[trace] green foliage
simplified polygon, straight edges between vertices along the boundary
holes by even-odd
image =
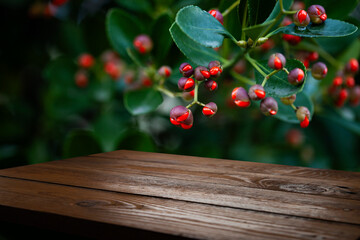
[[[107,15],[106,25],[108,37],[112,45],[117,52],[123,57],[127,57],[127,49],[133,49],[133,39],[141,33],[141,25],[137,20],[127,13],[121,10],[117,9],[110,10]]]
[[[300,61],[293,59],[288,59],[285,66],[289,72],[295,68],[299,68],[303,70],[305,74],[305,79],[303,83],[295,86],[289,83],[287,79],[287,75],[285,71],[280,71],[269,78],[264,88],[266,92],[269,96],[276,97],[285,97],[301,92],[306,83],[306,69],[304,65]],[[268,68],[267,61],[259,62],[259,66],[264,73],[267,74],[271,73],[274,69]],[[255,79],[257,84],[261,84],[264,80],[264,76],[262,75],[255,69]]]
[[[63,155],[64,158],[69,158],[79,156],[89,155],[91,154],[100,153],[102,150],[98,142],[91,131],[85,130],[73,130],[73,131],[69,133],[64,142]]]
[[[34,9],[45,9],[47,2],[36,2],[37,6],[27,1],[6,2],[2,22],[11,21],[2,28],[7,37],[0,39],[2,45],[0,70],[2,74],[0,98],[0,168],[43,162],[58,159],[120,149],[163,152],[293,165],[351,170],[360,170],[356,156],[360,155],[360,109],[345,102],[345,107],[337,108],[328,93],[328,89],[338,71],[343,69],[350,58],[360,59],[359,18],[354,10],[358,0],[347,0],[340,3],[334,0],[304,1],[307,9],[311,4],[323,5],[329,18],[323,25],[309,25],[305,31],[300,31],[293,25],[281,27],[281,21],[285,16],[292,17],[291,10],[292,0],[282,0],[284,11],[281,11],[280,0],[221,0],[187,0],[183,1],[163,0],[142,0],[128,1],[116,0],[88,6],[89,1],[69,1],[52,16],[44,16],[43,12],[34,13]],[[241,86],[247,89],[252,84],[262,84],[265,77],[254,68],[254,63],[267,75],[274,70],[267,68],[267,58],[276,51],[286,55],[288,71],[298,66],[305,71],[306,81],[298,86],[289,85],[286,72],[281,71],[268,79],[265,85],[267,96],[274,96],[280,108],[274,117],[264,117],[259,109],[260,102],[254,102],[246,109],[235,107],[230,95],[233,88]],[[207,65],[213,60],[220,60],[224,71],[217,80],[218,90],[210,93],[203,87],[204,81],[198,85],[197,100],[202,103],[215,102],[218,106],[218,113],[209,119],[202,116],[200,104],[182,98],[183,93],[178,91],[177,82],[181,75],[178,70],[180,63],[187,62],[194,67]],[[176,105],[190,106],[194,117],[194,126],[188,130],[175,127],[169,122],[169,110]],[[307,69],[299,60],[304,60],[302,56],[314,51],[319,53],[319,61],[325,62],[329,69],[327,77],[320,81],[311,76],[312,61]],[[134,38],[140,34],[147,34],[152,40],[153,48],[149,53],[141,54],[133,47]],[[311,123],[307,129],[301,129],[294,110],[294,106],[305,106],[311,111]],[[78,56],[83,53],[90,53],[95,59],[95,64],[86,70],[78,65]],[[112,75],[104,55],[109,50],[115,50],[119,55],[113,63],[119,74]],[[298,146],[291,145],[287,139],[287,132],[294,129],[300,131],[304,140]],[[246,62],[244,72],[236,75],[233,67],[240,60],[244,60],[247,54],[254,62]],[[293,46],[281,38],[284,33],[303,37],[299,44]],[[88,84],[80,88],[75,81],[75,76],[80,70],[86,73]],[[282,104],[279,98],[297,93],[297,98],[293,107]],[[207,12],[211,9],[216,9],[225,14],[223,25]],[[168,65],[173,71],[168,79],[157,72],[162,65]],[[268,37],[275,45],[267,49],[262,45]],[[355,77],[357,85],[360,81],[358,73]],[[34,31],[44,28],[48,31]]]
[[[339,20],[333,19],[327,19],[325,23],[324,24],[316,25],[312,24],[308,26],[305,30],[298,30],[298,28],[293,24],[287,26],[279,29],[277,32],[281,32],[287,34],[296,35],[296,36],[313,38],[324,37],[342,37],[350,35],[356,32],[358,28],[352,24],[344,22]]]
[[[153,111],[162,103],[163,99],[162,95],[157,91],[153,89],[149,88],[145,88],[137,91],[132,91],[125,93],[124,98],[124,102],[125,106],[129,112],[135,115],[145,114]]]

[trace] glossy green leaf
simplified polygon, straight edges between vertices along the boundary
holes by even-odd
[[[157,91],[151,88],[144,88],[142,89],[125,93],[124,97],[124,101],[126,109],[132,114],[135,115],[145,114],[153,111],[163,102],[163,98],[161,94]]]
[[[89,155],[102,152],[100,145],[96,139],[91,131],[79,129],[80,130],[74,130],[69,133],[65,140],[63,148],[63,157],[66,158]]]
[[[127,50],[129,48],[133,48],[133,41],[136,36],[141,33],[141,27],[136,18],[121,10],[117,9],[113,9],[108,12],[106,19],[106,24],[107,34],[111,44],[118,53],[123,57],[128,59]]]
[[[171,46],[172,42],[171,36],[169,32],[169,28],[170,28],[172,24],[172,20],[170,16],[167,14],[163,14],[156,19],[154,24],[153,24],[151,33],[151,37],[153,40],[154,45],[154,49],[152,51],[155,57],[158,64],[159,65],[163,63],[168,52]]]
[[[304,65],[300,61],[293,59],[288,59],[286,63],[286,67],[290,73],[290,71],[295,68],[299,68],[303,70],[305,74],[305,79],[303,83],[299,85],[295,86],[289,83],[287,79],[287,75],[285,71],[281,71],[275,74],[269,78],[264,88],[265,88],[266,94],[273,97],[284,97],[292,95],[302,91],[303,88],[306,82],[306,70]],[[274,70],[267,66],[267,61],[259,61],[259,66],[266,75],[270,73]],[[262,75],[255,69],[255,79],[257,84],[261,84],[264,80],[264,76]]]
[[[206,47],[210,47],[215,48],[221,46],[225,36],[231,38],[236,41],[232,35],[225,29],[221,23],[207,12],[203,10],[196,6],[188,6],[183,8],[177,13],[176,18],[176,22],[180,29],[190,38],[194,41]]]
[[[223,60],[215,50],[211,48],[205,47],[199,44],[191,39],[180,29],[176,23],[173,23],[173,24],[170,29],[170,32],[173,39],[175,43],[182,53],[189,59],[196,64],[199,65],[207,66],[209,62],[214,60],[218,60],[223,63],[226,60]]]
[[[251,26],[264,22],[272,11],[277,1],[273,0],[248,0],[248,5],[249,21],[249,25]]]
[[[275,98],[278,103],[278,111],[276,115],[274,115],[274,117],[283,121],[291,123],[299,123],[299,121],[296,116],[296,114],[294,110],[291,106],[287,105],[285,105],[281,102],[280,98],[275,97]],[[310,119],[311,121],[314,111],[314,106],[311,100],[305,93],[302,92],[297,94],[297,97],[295,103],[294,101],[294,105],[300,107],[300,106],[304,106],[308,108],[310,112]]]
[[[350,35],[357,31],[358,28],[354,25],[349,23],[338,20],[332,19],[328,19],[322,24],[318,25],[310,24],[305,30],[301,31],[293,24],[280,28],[274,33],[279,33],[279,32],[298,36],[303,37],[315,38],[322,37],[341,37]]]

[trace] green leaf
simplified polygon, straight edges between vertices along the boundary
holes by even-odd
[[[306,69],[304,65],[300,61],[293,59],[288,59],[286,63],[286,67],[290,73],[291,69],[299,68],[303,70],[305,74],[305,79],[303,83],[299,85],[295,86],[289,83],[287,79],[287,75],[285,71],[281,71],[275,74],[268,79],[266,84],[264,88],[268,96],[277,97],[284,97],[292,95],[302,91],[306,81]],[[271,73],[274,69],[269,68],[266,61],[262,61],[258,64],[265,74]],[[257,84],[261,84],[264,80],[264,76],[262,75],[255,69],[255,79]]]
[[[275,98],[278,103],[278,111],[276,115],[274,115],[274,117],[280,120],[291,123],[299,123],[299,121],[296,116],[296,114],[294,110],[291,106],[287,105],[285,105],[281,102],[280,98],[275,97]],[[296,100],[294,103],[295,106],[304,106],[308,108],[310,112],[310,119],[311,121],[314,111],[314,106],[311,100],[305,93],[301,92],[302,93],[297,94]]]
[[[175,43],[182,53],[189,59],[196,64],[199,65],[207,66],[209,62],[214,60],[218,60],[222,63],[223,63],[227,60],[222,59],[219,55],[214,49],[205,47],[199,44],[188,37],[179,27],[176,23],[173,23],[170,29],[170,32],[173,39]]]
[[[294,35],[302,37],[316,38],[321,37],[338,37],[347,36],[352,34],[357,31],[358,28],[354,25],[349,23],[338,20],[332,19],[328,19],[322,24],[318,25],[310,24],[306,29],[302,31],[298,30],[296,26],[293,24],[280,28],[275,32],[272,35],[276,33],[282,32],[282,33]]]
[[[121,10],[117,9],[113,9],[108,12],[106,19],[106,24],[107,34],[111,44],[118,53],[123,57],[129,60],[127,53],[127,48],[134,48],[132,43],[135,37],[141,33],[141,26],[136,19],[132,16]]]
[[[158,64],[159,65],[164,62],[164,60],[171,46],[172,42],[172,40],[170,34],[168,30],[171,26],[172,25],[172,21],[171,17],[167,14],[163,14],[156,19],[154,24],[152,27],[152,31],[151,37],[153,41],[154,45],[153,53],[156,58],[156,60]]]
[[[251,26],[264,22],[272,11],[275,5],[276,1],[274,0],[248,0],[248,5],[249,21],[249,25]]]
[[[94,136],[92,132],[88,130],[84,130],[80,129],[81,130],[74,130],[69,133],[65,140],[63,150],[63,157],[66,158],[89,155],[91,154],[98,153],[102,152],[100,145]]]
[[[180,29],[190,38],[194,41],[206,47],[210,47],[215,48],[221,46],[225,35],[226,36],[236,41],[234,37],[226,30],[220,22],[207,12],[195,6],[188,6],[183,8],[177,13],[176,18],[176,22]]]
[[[126,92],[124,96],[124,101],[126,109],[132,114],[135,115],[145,114],[153,111],[163,102],[163,98],[161,94],[157,91],[151,88],[146,88],[138,90]]]

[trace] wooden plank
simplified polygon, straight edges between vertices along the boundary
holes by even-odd
[[[203,239],[355,239],[360,236],[360,227],[356,225],[276,214],[202,204],[173,200],[97,190],[31,181],[0,177],[0,205],[3,210],[7,210],[13,218],[24,218],[35,221],[56,221],[48,223],[56,226],[57,217],[67,217],[77,221],[63,221],[57,226],[61,228],[78,221],[87,220],[91,223],[103,223],[111,225],[129,227],[187,237]],[[47,214],[45,219],[38,219],[43,215],[34,213]],[[5,214],[1,214],[0,219],[6,218]],[[84,224],[85,230],[90,230]],[[17,211],[10,211],[17,208]]]
[[[94,158],[89,158],[89,161],[82,161],[83,167],[65,166],[69,162],[76,162],[76,159],[65,161],[61,161],[16,168],[0,171],[0,175],[70,185],[120,192],[153,196],[224,206],[277,213],[350,223],[360,224],[360,201],[349,199],[336,198],[325,196],[317,196],[300,193],[296,193],[231,185],[222,183],[218,183],[218,179],[213,179],[208,176],[202,176],[201,179],[207,179],[212,181],[204,181],[179,175],[171,171],[166,175],[159,176],[159,175],[154,176],[148,173],[142,174],[135,174],[127,169],[126,166],[120,167],[116,165],[123,161],[120,159],[113,159],[113,163],[115,167],[110,170],[98,169],[96,166],[86,167],[86,162],[92,162]]]
[[[190,180],[205,182],[215,182],[219,184],[256,188],[289,192],[293,192],[316,195],[322,195],[332,197],[357,200],[360,200],[360,183],[345,182],[329,179],[317,179],[293,177],[260,173],[228,171],[221,168],[207,167],[200,164],[194,166],[178,165],[155,162],[149,162],[145,160],[132,160],[117,158],[118,161],[114,161],[114,158],[98,157],[91,158],[83,157],[65,160],[61,162],[53,162],[53,165],[59,165],[78,168],[87,168],[108,171],[115,171],[119,173],[124,172],[142,175],[163,176],[170,178],[184,178]]]
[[[274,164],[268,164],[253,162],[238,161],[221,159],[197,157],[169,154],[163,154],[146,152],[123,150],[116,151],[89,155],[96,157],[105,157],[125,160],[123,159],[145,161],[153,163],[159,162],[160,163],[165,163],[182,166],[186,165],[191,166],[198,166],[199,164],[203,167],[209,167],[218,170],[222,170],[232,172],[243,172],[260,173],[293,177],[298,177],[316,179],[323,179],[327,180],[332,179],[337,181],[350,182],[357,184],[360,184],[360,172],[353,172],[334,170],[310,168],[293,166]]]

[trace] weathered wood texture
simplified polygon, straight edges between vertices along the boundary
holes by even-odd
[[[100,224],[90,235],[102,239],[111,237],[110,232],[116,233],[115,239],[119,232],[130,232],[134,236],[138,233],[145,235],[158,234],[158,239],[162,236],[175,236],[204,239],[358,239],[360,235],[360,173],[286,166],[163,154],[128,151],[116,151],[88,156],[8,169],[0,170],[0,220],[24,223],[21,219],[28,221],[42,219],[43,225],[48,227],[55,226],[61,221],[63,230],[80,234],[89,235],[89,226]],[[65,223],[80,222],[76,231]],[[101,228],[112,227],[106,235],[102,235]]]

